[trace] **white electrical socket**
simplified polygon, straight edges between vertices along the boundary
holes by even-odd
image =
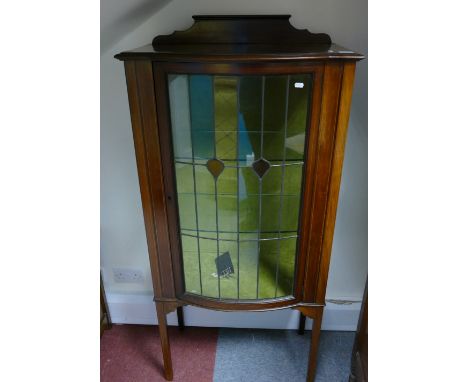
[[[143,278],[143,273],[142,271],[137,269],[123,268],[113,268],[114,280],[119,283],[143,283],[144,279]]]

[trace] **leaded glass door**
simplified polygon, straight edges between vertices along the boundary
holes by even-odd
[[[171,74],[167,75],[172,138],[173,166],[175,170],[179,230],[185,292],[198,296],[230,300],[257,300],[278,298],[293,295],[295,280],[300,228],[300,216],[306,140],[313,76],[309,74],[292,74],[251,75]]]

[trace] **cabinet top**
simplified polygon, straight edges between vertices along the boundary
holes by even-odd
[[[201,15],[193,16],[194,24],[188,29],[184,31],[176,31],[169,35],[156,36],[151,44],[129,51],[120,52],[114,57],[120,60],[127,60],[144,59],[158,61],[182,61],[186,62],[225,61],[247,62],[252,61],[295,60],[360,60],[365,56],[332,43],[330,36],[324,33],[312,33],[305,29],[301,30],[294,28],[289,21],[290,15]]]

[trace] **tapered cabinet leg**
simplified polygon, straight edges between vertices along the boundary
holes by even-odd
[[[166,380],[171,381],[173,380],[173,373],[170,346],[167,330],[167,324],[166,315],[163,303],[156,303],[157,316],[158,318],[159,332],[161,343],[162,352],[163,354],[164,372]]]
[[[313,320],[312,333],[311,344],[310,348],[308,369],[307,378],[307,382],[313,382],[315,377],[317,362],[320,334],[322,319],[323,311],[323,307],[314,312]]]
[[[300,335],[304,335],[305,330],[306,316],[300,312],[299,323],[298,334]]]
[[[183,331],[185,327],[184,320],[183,307],[181,306],[177,308],[177,312],[178,324],[179,330]]]

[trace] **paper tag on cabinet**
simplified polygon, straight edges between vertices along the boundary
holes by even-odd
[[[216,278],[219,274],[220,276],[221,277],[228,277],[232,274],[234,273],[234,268],[229,252],[225,252],[217,258],[215,260],[217,271]]]

